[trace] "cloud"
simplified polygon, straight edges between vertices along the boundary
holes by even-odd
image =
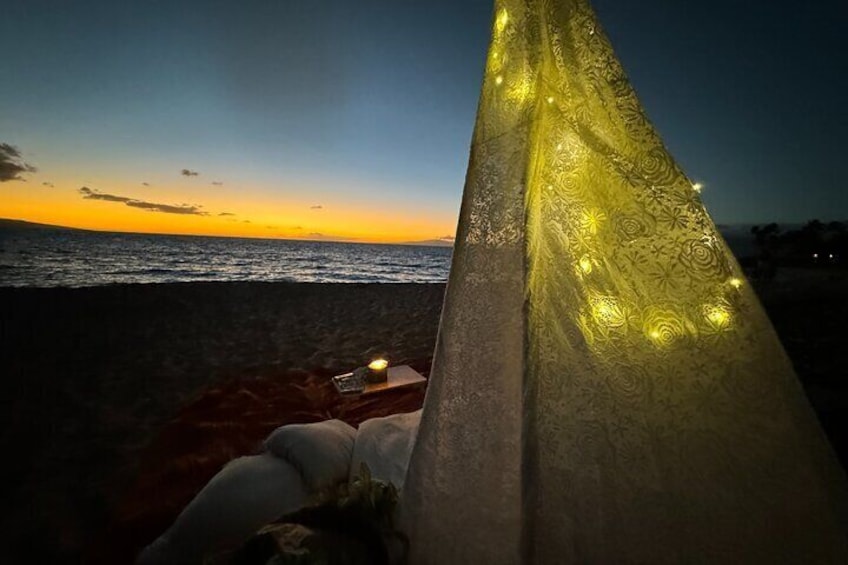
[[[323,206],[321,205],[314,205],[309,208],[313,210],[318,210],[323,209]]]
[[[248,224],[253,223],[249,220],[243,220],[242,223],[244,223]]]
[[[174,205],[163,204],[145,201],[123,196],[108,194],[85,186],[78,189],[84,199],[122,203],[130,207],[136,208],[152,212],[187,215],[209,216],[208,212],[202,210],[200,205],[190,205],[186,204]]]
[[[54,184],[51,182],[46,181],[41,183],[43,184],[41,185],[49,187],[54,187]]]
[[[270,225],[265,225],[266,229],[278,229],[278,226]]]
[[[23,161],[20,151],[17,147],[6,143],[0,143],[0,182],[5,182],[18,180],[22,181],[26,180],[19,175],[23,174],[36,172],[36,168]]]
[[[199,176],[200,173],[196,171],[185,168],[181,170],[181,175],[184,176],[188,177]]]
[[[126,203],[132,200],[131,198],[102,193],[94,189],[84,186],[79,189],[79,191],[83,196],[84,199],[99,200]]]
[[[144,182],[140,183],[144,186],[150,187],[149,186],[151,185],[147,182]]]
[[[234,213],[226,212],[222,212],[217,215],[223,217],[228,216],[235,216],[235,214]]]
[[[215,186],[223,186],[224,183],[220,181],[212,181],[211,184]]]

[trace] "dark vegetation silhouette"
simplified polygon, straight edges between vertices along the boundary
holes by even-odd
[[[772,280],[776,275],[779,267],[836,268],[845,269],[845,259],[848,255],[848,226],[847,222],[833,221],[826,223],[815,219],[809,221],[801,228],[783,232],[777,223],[770,223],[762,226],[756,225],[751,228],[751,232],[757,252],[756,257],[743,259],[743,264],[754,279],[766,281]]]

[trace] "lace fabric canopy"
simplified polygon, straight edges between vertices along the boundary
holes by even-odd
[[[430,384],[402,498],[402,521],[411,541],[412,563],[848,563],[846,478],[820,428],[766,315],[700,201],[697,189],[675,163],[645,115],[589,4],[584,0],[498,0],[465,187],[456,246]]]

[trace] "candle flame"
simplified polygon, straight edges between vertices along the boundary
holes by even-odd
[[[388,361],[384,359],[375,359],[367,366],[373,370],[381,370],[386,369],[388,365]]]

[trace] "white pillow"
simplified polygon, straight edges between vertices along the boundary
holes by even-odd
[[[169,530],[143,551],[135,562],[139,565],[171,565],[202,562],[207,553],[236,548],[246,541],[261,527],[285,514],[299,510],[308,503],[309,494],[299,472],[286,461],[267,454],[238,458],[227,464],[198,494],[181,513]]]
[[[367,420],[360,425],[356,440],[351,466],[351,480],[359,475],[361,464],[364,463],[368,466],[372,479],[392,483],[398,490],[402,489],[407,469],[421,418],[421,409],[414,412]]]
[[[356,429],[338,419],[309,424],[295,424],[283,426],[272,432],[264,442],[265,448],[272,454],[289,462],[298,470],[307,486],[314,492],[344,481],[348,478],[356,433]]]

